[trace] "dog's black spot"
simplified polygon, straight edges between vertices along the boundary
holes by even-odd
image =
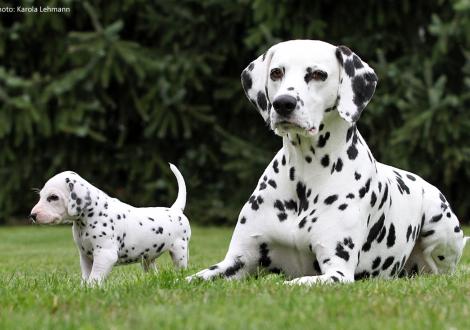
[[[295,180],[295,167],[291,167],[289,173],[290,180],[293,181]]]
[[[252,87],[252,79],[250,74],[247,70],[243,70],[241,78],[242,86],[245,92],[248,93],[248,92]]]
[[[442,219],[443,215],[442,214],[438,214],[440,215],[433,216],[430,221],[432,223],[438,222]]]
[[[375,83],[376,79],[375,79],[370,75],[359,75],[352,78],[352,89],[354,94],[353,101],[355,105],[362,110],[364,103],[368,102],[372,96],[374,92],[375,88]],[[368,80],[366,83],[366,79]]]
[[[385,187],[383,196],[381,202],[379,206],[379,209],[381,209],[388,197],[388,184],[385,184]]]
[[[306,217],[304,217],[299,223],[299,225],[298,223],[299,228],[303,228],[305,226],[307,219],[306,221]]]
[[[354,66],[356,69],[363,68],[363,64],[359,57],[355,54],[353,56],[353,60]]]
[[[338,198],[338,195],[331,195],[327,197],[324,201],[325,204],[330,205],[335,202]]]
[[[324,167],[328,167],[329,165],[329,156],[330,155],[326,154],[322,157],[321,162],[322,166]]]
[[[375,259],[374,260],[372,264],[372,269],[374,269],[378,268],[381,262],[381,258],[379,257],[378,257]]]
[[[268,255],[269,254],[269,250],[267,244],[268,243],[261,243],[259,247],[260,257],[258,262],[261,267],[269,267],[271,264],[271,260]]]
[[[459,226],[455,226],[454,228],[454,232],[457,233],[459,233],[461,229],[460,228]]]
[[[370,273],[366,271],[361,271],[363,272],[357,273],[354,275],[354,278],[356,281],[368,278],[370,277]]]
[[[385,216],[386,215],[382,214],[378,221],[372,226],[368,234],[368,235],[367,239],[362,248],[362,250],[366,252],[370,249],[371,245],[371,244],[376,238],[379,234],[384,224]]]
[[[408,174],[406,175],[410,180],[415,181],[416,181],[416,178],[412,175]]]
[[[292,199],[291,199],[287,201],[284,201],[284,206],[287,208],[285,209],[291,210],[295,210],[296,213],[297,211],[297,203]]]
[[[346,198],[350,199],[354,199],[355,197],[356,196],[352,193],[348,193],[346,196]]]
[[[306,156],[305,159],[307,163],[311,163],[312,162],[312,158],[310,156]]]
[[[273,169],[275,173],[279,173],[279,166],[278,168],[279,164],[277,158],[275,161],[274,159],[273,165]]]
[[[281,220],[281,222],[286,220],[287,218],[287,214],[284,212],[280,213],[277,214],[277,215],[279,219],[280,222]]]
[[[422,232],[421,237],[427,237],[433,235],[435,231],[433,230],[428,230],[430,231]]]
[[[297,196],[299,200],[299,214],[303,211],[308,209],[309,203],[306,194],[306,185],[303,183],[299,181],[297,184],[296,190]]]
[[[345,250],[343,244],[342,246],[341,242],[338,242],[337,246],[336,247],[336,255],[341,258],[347,261],[348,261],[350,257],[349,252]]]
[[[370,188],[371,178],[369,178],[365,184],[359,191],[359,197],[362,198],[366,195]]]
[[[321,148],[325,146],[327,142],[330,137],[330,132],[326,132],[324,135],[320,135],[318,140],[317,145],[320,149]]]
[[[394,257],[390,256],[391,257],[386,258],[382,266],[382,270],[386,270],[387,269],[391,266],[394,261]]]
[[[412,232],[412,227],[410,224],[407,229],[406,238],[408,243],[411,234]]]
[[[395,232],[395,228],[393,223],[391,223],[389,228],[386,245],[390,248],[391,247],[395,244],[396,237]]]
[[[242,217],[240,220],[241,225],[242,224],[245,224],[246,222],[246,217]]]
[[[371,197],[370,203],[371,207],[375,207],[374,206],[377,200],[377,197],[374,191],[372,191],[371,196]]]
[[[344,69],[346,73],[349,77],[353,77],[355,73],[354,64],[352,60],[347,59],[344,64]]]
[[[165,245],[165,243],[162,243],[158,248],[156,251],[157,253],[161,252],[163,248]]]
[[[355,179],[356,181],[360,180],[361,176],[361,174],[357,172],[354,173]]]
[[[271,179],[269,181],[268,179],[268,184],[275,189],[277,188],[277,185],[275,181]]]
[[[334,168],[337,172],[341,172],[341,171],[343,167],[343,162],[341,158],[338,158],[336,162],[336,164]]]
[[[280,211],[284,211],[285,209],[283,204],[280,200],[276,200],[274,204],[274,207],[280,210]]]
[[[339,282],[339,280],[336,276],[332,276],[330,277],[333,281],[334,282]]]
[[[225,272],[224,274],[226,277],[230,277],[234,275],[239,271],[245,266],[245,264],[239,260],[236,260],[233,266],[228,267]]]
[[[409,188],[404,182],[401,177],[396,177],[397,183],[398,188],[401,194],[403,194],[403,192],[407,192],[405,193],[410,194],[410,192]]]
[[[348,205],[349,204],[344,204],[346,203],[342,204],[337,208],[342,211],[346,209]]]
[[[263,92],[259,91],[257,95],[257,101],[258,105],[262,111],[266,111],[267,109],[267,102],[265,94]]]
[[[377,242],[379,243],[383,242],[382,241],[385,237],[387,231],[385,225],[380,232],[379,237],[378,235]]]
[[[358,153],[358,151],[355,145],[356,144],[351,144],[347,150],[348,159],[353,160],[357,157]]]

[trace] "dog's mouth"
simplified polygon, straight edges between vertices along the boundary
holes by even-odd
[[[277,122],[275,125],[275,131],[282,133],[296,132],[305,135],[312,136],[316,134],[318,130],[314,127],[305,127],[292,122],[283,120],[284,121]]]

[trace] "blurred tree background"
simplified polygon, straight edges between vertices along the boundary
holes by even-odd
[[[30,188],[41,187],[50,176],[65,169],[74,170],[111,195],[138,206],[169,205],[176,196],[176,182],[167,165],[169,161],[177,165],[185,177],[189,191],[187,213],[194,224],[234,224],[239,211],[255,186],[258,178],[281,144],[281,140],[268,131],[260,117],[245,98],[239,79],[242,69],[272,44],[294,38],[319,39],[351,47],[376,70],[380,80],[375,96],[362,117],[359,127],[379,161],[415,172],[440,188],[448,198],[462,222],[470,219],[470,200],[467,195],[470,179],[470,0],[338,1],[282,0],[278,1],[172,0],[76,1],[48,1],[48,6],[71,7],[70,14],[0,14],[0,223],[24,220],[38,197]],[[0,6],[17,5],[16,1],[0,1]],[[45,4],[33,1],[21,1],[25,6]]]

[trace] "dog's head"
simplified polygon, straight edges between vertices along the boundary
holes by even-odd
[[[373,70],[346,46],[335,46],[321,41],[309,40],[293,40],[274,45],[264,54],[251,63],[242,73],[242,84],[247,97],[257,108],[264,119],[277,134],[281,135],[293,131],[309,136],[315,135],[326,114],[337,110],[341,117],[349,123],[353,123],[357,121],[362,111],[371,99],[376,87],[377,77]]]
[[[86,201],[89,196],[89,192],[86,188],[87,183],[77,174],[70,171],[66,171],[56,175],[47,181],[43,188],[39,192],[40,198],[38,202],[31,211],[30,218],[35,222],[42,224],[56,224],[69,222],[79,217],[86,204]]]

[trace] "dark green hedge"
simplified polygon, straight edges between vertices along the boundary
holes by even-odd
[[[443,190],[462,221],[469,214],[470,142],[470,0],[448,2],[423,0],[413,1],[262,1],[188,0],[160,1],[129,0],[92,2],[70,1],[50,1],[54,5],[71,7],[71,14],[0,14],[0,223],[13,217],[23,219],[37,198],[30,188],[41,187],[47,178],[60,170],[73,169],[109,193],[136,205],[169,205],[176,196],[176,182],[167,166],[168,160],[177,164],[185,177],[189,190],[188,213],[194,223],[234,223],[239,210],[255,185],[258,177],[281,143],[266,127],[244,96],[239,81],[240,71],[256,56],[278,41],[296,38],[320,39],[352,48],[375,69],[379,77],[377,93],[361,118],[360,127],[376,157],[381,161],[416,172]]]

